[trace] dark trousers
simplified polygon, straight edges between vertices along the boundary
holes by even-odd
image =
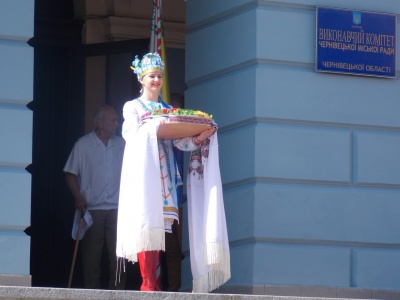
[[[162,258],[162,266],[164,267],[162,271],[162,276],[163,290],[168,291],[173,291],[178,292],[181,286],[181,272],[182,250],[182,221],[178,225],[178,221],[174,221],[172,228],[172,233],[165,233],[165,251]],[[182,213],[182,210],[180,209],[180,214]],[[182,220],[181,216],[180,216],[180,220]]]
[[[114,209],[112,210],[89,210],[93,220],[93,225],[87,230],[81,242],[81,246],[84,283],[85,288],[92,289],[100,289],[101,263],[104,245],[106,246],[109,264],[109,278],[108,289],[125,289],[126,275],[123,268],[117,271],[122,273],[118,276],[119,280],[116,282],[117,265],[116,248],[117,220],[118,209]]]

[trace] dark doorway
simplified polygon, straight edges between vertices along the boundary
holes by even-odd
[[[84,134],[85,110],[85,91],[86,57],[103,54],[112,66],[116,65],[112,61],[122,53],[126,55],[142,54],[147,51],[148,40],[137,40],[82,46],[81,39],[82,23],[73,19],[73,0],[36,0],[35,5],[35,36],[29,43],[34,49],[34,100],[29,106],[33,111],[33,142],[32,165],[28,168],[32,175],[31,225],[25,232],[31,236],[31,265],[32,285],[43,287],[67,287],[75,242],[71,237],[71,233],[74,210],[73,201],[64,181],[63,167],[75,141]],[[120,110],[128,95],[114,94],[114,91],[120,89],[110,78],[106,87],[110,93],[107,103],[115,106]],[[72,284],[73,288],[83,288],[80,257],[78,252]],[[130,279],[127,289],[137,289],[140,283],[137,278]],[[133,86],[128,88],[132,94],[128,97],[133,98],[137,92]],[[136,278],[138,273],[128,264],[128,269]]]

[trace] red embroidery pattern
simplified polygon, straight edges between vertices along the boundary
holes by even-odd
[[[202,142],[199,146],[200,146],[198,150],[192,152],[190,159],[189,168],[189,173],[191,173],[194,175],[198,174],[198,179],[203,178],[204,172],[203,158],[207,160],[209,153],[209,149],[210,141],[211,140],[207,139],[206,140]]]

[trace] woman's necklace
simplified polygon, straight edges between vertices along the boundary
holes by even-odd
[[[138,98],[137,99],[142,106],[145,111],[150,112],[154,110],[159,109],[160,104],[158,102],[148,101],[147,100],[148,104],[147,105],[141,100],[143,99]]]

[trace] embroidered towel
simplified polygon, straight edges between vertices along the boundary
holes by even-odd
[[[210,139],[210,144],[202,147],[201,153],[193,153],[190,162],[190,173],[187,177],[189,237],[190,247],[190,257],[193,280],[193,293],[207,293],[217,288],[230,279],[230,253],[223,199],[221,179],[220,175],[217,132]],[[198,160],[194,158],[197,155]]]
[[[156,132],[159,125],[153,122],[141,126],[136,133],[126,140],[126,144],[121,175],[120,193],[118,215],[117,238],[117,257],[123,257],[133,262],[137,262],[137,253],[144,251],[157,250],[165,250],[165,237],[163,208],[160,198],[161,187],[159,157]]]

